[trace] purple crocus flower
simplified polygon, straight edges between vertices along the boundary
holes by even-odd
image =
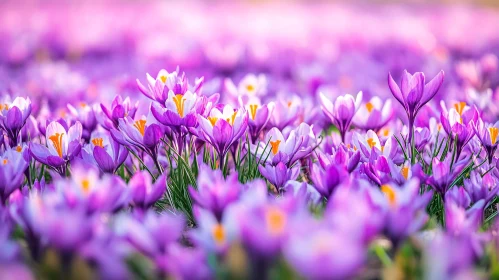
[[[202,165],[199,171],[199,174],[197,182],[197,191],[194,187],[189,187],[189,192],[194,201],[201,207],[212,212],[218,220],[221,220],[224,211],[227,206],[238,199],[243,186],[238,182],[238,174],[234,172],[230,174],[227,178],[224,178],[221,170],[212,170],[208,165]]]
[[[444,77],[444,72],[440,71],[431,81],[425,84],[425,76],[422,72],[418,72],[412,75],[405,70],[402,76],[400,88],[389,73],[388,76],[388,85],[393,95],[403,107],[407,115],[409,123],[409,132],[408,143],[412,143],[414,121],[420,109],[434,97],[442,84]]]
[[[385,196],[385,199],[382,203],[387,211],[387,214],[385,226],[385,233],[394,243],[397,247],[403,239],[422,228],[428,219],[428,215],[426,213],[426,207],[434,194],[431,192],[426,192],[422,195],[419,194],[420,188],[420,181],[417,179],[411,179],[403,187],[387,184],[381,186],[381,190]]]
[[[326,116],[328,116],[332,122],[338,129],[341,135],[342,141],[344,144],[345,140],[345,136],[350,127],[352,120],[360,106],[363,94],[361,90],[357,95],[355,99],[352,95],[347,94],[343,96],[339,96],[333,103],[322,93],[320,93],[320,102],[322,109]]]
[[[476,134],[480,142],[484,148],[486,152],[489,164],[491,164],[494,155],[496,151],[499,144],[499,121],[492,125],[486,125],[480,117],[477,121],[473,127]]]
[[[462,208],[467,208],[472,204],[470,195],[468,193],[466,189],[462,187],[455,187],[446,192],[445,201],[447,202],[451,202],[457,205]]]
[[[292,167],[288,167],[285,163],[281,162],[276,163],[278,164],[267,164],[264,166],[260,165],[258,168],[262,176],[268,180],[271,184],[275,186],[278,192],[281,193],[286,182],[290,180],[295,180],[298,176],[300,172],[300,165],[296,165]]]
[[[165,109],[153,103],[151,106],[151,112],[156,119],[161,123],[171,128],[180,133],[182,128],[188,128],[197,126],[196,109],[196,105],[198,101],[198,96],[192,92],[188,91],[183,94],[175,94],[171,91],[170,91],[164,105]]]
[[[344,166],[349,173],[352,173],[357,167],[360,161],[361,157],[360,151],[354,151],[353,149],[349,149],[344,145],[339,145],[337,148],[335,147],[332,148],[332,154],[325,154],[318,151],[318,159],[320,164],[322,168],[326,169],[327,166],[331,165]]]
[[[28,162],[23,154],[23,150],[21,146],[15,147],[17,148],[7,150],[4,154],[0,156],[0,203],[5,204],[10,194],[21,187],[21,183],[22,184],[25,177],[25,171],[28,167]]]
[[[323,168],[315,164],[310,164],[310,177],[314,185],[317,190],[324,198],[328,199],[339,185],[345,183],[349,183],[349,174],[345,166],[333,164],[329,164]]]
[[[391,100],[387,100],[383,103],[379,97],[375,96],[368,102],[359,107],[358,111],[355,115],[352,121],[355,126],[366,131],[369,130],[379,131],[383,127],[390,121],[394,114],[392,107]]]
[[[299,117],[303,114],[303,109],[302,99],[296,95],[292,95],[291,98],[287,95],[283,96],[276,96],[275,106],[270,119],[267,125],[268,128],[276,127],[280,130],[282,130],[286,127],[291,125],[297,121],[301,121],[304,119]]]
[[[90,135],[96,128],[98,123],[96,118],[94,106],[89,105],[83,102],[81,102],[76,108],[70,104],[67,105],[67,108],[76,119],[78,121],[82,124],[82,137],[87,143],[90,139]]]
[[[155,183],[152,183],[152,179],[150,174],[146,171],[141,171],[134,174],[129,183],[129,188],[130,188],[132,204],[136,207],[143,209],[146,209],[153,205],[155,202],[161,198],[166,190],[166,178],[164,174],[157,178]]]
[[[199,248],[193,248],[181,246],[180,244],[172,244],[168,249],[168,253],[164,259],[164,266],[169,276],[173,279],[189,279],[208,280],[212,279],[212,270],[208,264],[208,257],[206,253]]]
[[[99,122],[105,130],[110,130],[113,128],[118,128],[119,124],[119,120],[127,117],[134,118],[138,107],[138,101],[132,106],[129,96],[124,99],[118,94],[113,100],[110,109],[101,103],[100,106],[103,114],[100,114],[100,112],[96,112],[96,115]]]
[[[90,143],[84,146],[82,153],[83,160],[98,166],[102,172],[109,173],[115,173],[117,170],[126,159],[129,153],[125,147],[112,138],[108,133],[96,132],[92,134],[90,139]]]
[[[239,101],[240,106],[244,106],[247,111],[249,115],[248,122],[249,133],[251,137],[252,142],[255,143],[260,134],[260,133],[267,124],[271,117],[275,107],[275,103],[271,102],[267,104],[262,105],[259,99],[254,97],[249,99],[245,101],[240,96]]]
[[[471,203],[474,204],[480,200],[484,200],[486,206],[488,206],[489,202],[496,196],[499,190],[499,187],[497,187],[497,180],[489,172],[482,177],[480,173],[476,170],[471,172],[470,178],[464,181],[464,188],[469,195],[471,199]]]
[[[52,122],[47,126],[46,133],[46,143],[47,147],[43,145],[31,142],[29,148],[32,156],[38,161],[55,169],[61,176],[65,176],[67,163],[72,160],[78,155],[80,154],[81,148],[82,127],[81,123],[76,122],[68,129],[65,122]]]
[[[16,97],[12,103],[8,104],[0,104],[0,126],[7,134],[11,146],[15,146],[20,142],[19,134],[26,122],[31,113],[31,103],[30,98]]]
[[[448,156],[444,161],[440,161],[438,158],[434,158],[432,164],[432,176],[428,177],[427,181],[426,183],[432,187],[436,192],[440,194],[443,199],[446,193],[455,179],[460,175],[461,171],[465,168],[468,163],[467,160],[463,160],[453,163],[451,171],[451,166],[450,162],[452,158]]]
[[[448,110],[446,108],[443,102],[441,104],[442,110],[440,119],[444,129],[451,139],[455,139],[456,143],[455,147],[456,149],[456,158],[459,158],[463,148],[472,138],[475,134],[475,131],[473,129],[473,123],[477,121],[478,116],[478,112],[476,107],[470,108],[463,102],[456,103],[454,107]]]
[[[212,145],[217,152],[220,163],[220,169],[225,168],[224,163],[225,157],[231,146],[241,138],[246,130],[248,121],[248,117],[247,112],[243,109],[234,110],[230,105],[224,105],[221,111],[217,108],[212,109],[209,116],[206,118],[201,115],[198,115],[200,129],[199,130],[199,136],[204,140]]]

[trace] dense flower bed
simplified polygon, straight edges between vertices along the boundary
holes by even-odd
[[[127,2],[33,6],[1,3],[0,46],[0,203],[0,279],[249,279],[409,279],[476,279],[497,277],[499,272],[497,231],[499,164],[496,152],[499,144],[498,12],[466,7],[360,7],[318,4],[312,6],[253,3],[219,5]]]

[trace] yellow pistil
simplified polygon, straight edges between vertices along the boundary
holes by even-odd
[[[489,130],[490,137],[491,143],[491,145],[494,145],[496,143],[499,132],[499,128],[494,127],[490,127]]]
[[[22,150],[22,146],[18,146],[15,148],[17,152],[21,152]]]
[[[252,120],[255,120],[257,108],[258,108],[258,105],[254,104],[250,105],[249,104],[250,111],[250,115]]]
[[[213,238],[216,243],[220,245],[221,244],[225,241],[225,231],[224,227],[220,224],[216,224],[212,230],[212,232]]]
[[[381,191],[384,193],[388,200],[390,204],[390,205],[394,206],[396,203],[396,194],[392,187],[389,185],[386,184],[381,186]]]
[[[388,128],[384,128],[382,131],[382,135],[386,137],[388,137],[390,133],[390,130]]]
[[[253,85],[249,84],[246,86],[247,91],[251,92],[255,90],[255,87]]]
[[[369,138],[368,140],[367,138],[367,142],[371,149],[376,145],[376,143],[373,138]]]
[[[167,76],[162,75],[161,77],[160,75],[160,81],[161,79],[162,83],[166,83],[167,79]]]
[[[104,148],[103,147],[103,138],[95,138],[91,140],[94,145],[97,146]]]
[[[273,207],[266,212],[265,218],[267,227],[270,233],[276,235],[281,233],[284,231],[286,224],[286,214],[281,210],[277,208]]]
[[[231,118],[227,118],[226,120],[229,124],[233,125],[237,114],[237,111],[236,111],[232,114]]]
[[[8,162],[8,159],[3,159],[3,163],[5,166]]]
[[[86,178],[82,180],[81,183],[82,191],[83,189],[84,193],[88,193],[90,189],[90,181]]]
[[[142,136],[144,136],[145,132],[146,120],[137,120],[139,121],[135,121],[134,126],[139,131]]]
[[[53,144],[53,145],[57,152],[60,158],[61,157],[62,159],[62,138],[64,134],[65,133],[56,133],[48,138],[51,140]]]
[[[454,107],[459,114],[459,115],[463,115],[462,114],[466,105],[466,102],[459,102],[455,104],[454,103]]]
[[[176,94],[173,98],[173,100],[176,106],[177,111],[181,118],[185,117],[184,116],[184,109],[185,99],[183,95],[181,94]]]
[[[272,149],[272,153],[275,155],[279,150],[279,146],[281,142],[280,140],[275,140],[277,141],[270,141],[271,149]]]
[[[81,108],[86,108],[88,105],[85,103],[84,102],[80,102],[80,104],[79,104]]]
[[[371,113],[374,108],[374,106],[371,102],[367,102],[365,105],[365,106],[369,113]]]
[[[215,126],[216,123],[218,119],[219,118],[211,116],[209,117],[208,118],[208,119],[212,125],[213,126]]]
[[[292,101],[288,101],[287,104],[288,108],[292,106]]]
[[[401,173],[406,180],[408,179],[409,173],[409,167],[405,166],[404,165],[401,169]]]

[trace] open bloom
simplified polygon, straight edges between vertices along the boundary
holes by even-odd
[[[19,140],[19,134],[26,122],[31,113],[31,103],[30,98],[16,97],[13,102],[9,103],[0,104],[0,127],[6,132],[10,142],[10,145],[13,146],[17,145]]]
[[[102,172],[110,173],[114,173],[126,159],[129,153],[127,149],[122,145],[115,140],[107,133],[95,132],[90,138],[90,143],[85,146],[82,151],[82,155],[84,160],[91,163],[96,165],[100,168]]]
[[[467,161],[463,160],[456,162],[452,165],[452,170],[450,165],[451,157],[448,156],[444,161],[440,161],[439,159],[435,158],[433,159],[432,168],[432,175],[427,180],[427,184],[434,188],[434,190],[438,193],[444,198],[446,193],[455,179],[459,176],[461,172],[467,165]]]
[[[275,106],[274,102],[262,105],[259,99],[255,97],[249,98],[245,102],[240,96],[239,101],[240,106],[244,106],[247,111],[249,115],[248,122],[248,127],[252,142],[254,143],[260,134],[260,133],[267,124],[271,117]]]
[[[168,99],[170,92],[174,95],[184,95],[189,89],[188,80],[184,73],[180,75],[178,67],[177,70],[173,72],[169,73],[163,69],[159,71],[155,79],[148,74],[147,75],[148,87],[146,88],[137,78],[137,84],[140,91],[147,97],[151,99],[156,101],[163,106]],[[201,89],[204,79],[200,78],[201,79],[197,79],[195,84],[191,91],[197,94]]]
[[[200,115],[198,115],[200,128],[199,132],[201,138],[212,145],[215,149],[222,163],[223,163],[226,154],[229,150],[230,146],[240,139],[243,135],[247,127],[248,117],[247,112],[243,109],[233,109],[230,105],[226,105],[220,110],[217,108],[213,108],[207,118]],[[221,164],[221,168],[223,168],[223,164]]]
[[[353,118],[355,114],[359,108],[362,100],[362,90],[357,95],[355,99],[352,95],[347,94],[343,96],[338,96],[334,103],[330,100],[322,93],[320,93],[320,101],[323,112],[330,118],[333,123],[338,129],[341,135],[343,143],[345,140],[345,134],[349,129]]]
[[[447,110],[443,101],[441,104],[442,110],[440,119],[443,127],[445,131],[450,137],[456,141],[456,158],[459,158],[463,148],[472,138],[475,134],[475,131],[473,129],[473,123],[477,121],[478,116],[478,112],[476,107],[471,107],[467,106],[465,102],[461,102],[454,104],[454,107]]]
[[[82,102],[75,107],[70,104],[66,105],[68,109],[78,122],[79,121],[82,125],[82,137],[87,143],[89,140],[89,138],[92,132],[96,129],[97,125],[97,120],[95,114],[95,110],[96,106],[92,106]]]
[[[72,160],[76,156],[80,154],[81,148],[82,127],[81,123],[77,122],[68,129],[65,123],[61,123],[54,121],[49,124],[46,129],[46,146],[35,143],[30,143],[30,151],[33,157],[38,161],[44,164],[55,168],[61,175],[65,176],[66,166],[68,162]]]
[[[173,91],[169,91],[167,100],[165,101],[164,110],[161,106],[154,104],[151,105],[151,112],[156,119],[162,124],[170,127],[179,133],[182,127],[187,128],[197,126],[196,109],[196,104],[198,99],[197,95],[189,91],[188,91],[183,94],[174,94]]]
[[[388,85],[393,95],[403,107],[407,114],[409,123],[409,133],[408,142],[411,144],[414,121],[420,109],[435,96],[443,82],[444,76],[444,72],[440,71],[431,81],[425,84],[425,76],[422,72],[418,72],[412,75],[406,71],[402,75],[401,84],[400,88],[389,73],[388,76]]]
[[[122,145],[134,147],[149,154],[154,159],[157,155],[157,148],[163,134],[159,125],[144,117],[135,121],[129,117],[123,119],[119,119],[119,130],[111,129],[111,136]]]
[[[366,130],[371,130],[378,131],[388,123],[391,119],[394,113],[392,107],[391,100],[387,100],[383,103],[379,97],[375,96],[368,102],[359,107],[358,111],[355,115],[353,119],[353,124],[357,127]]]
[[[486,152],[489,164],[491,164],[494,155],[496,151],[499,144],[499,121],[492,125],[486,125],[480,117],[477,121],[473,127],[476,134],[480,142],[484,148]]]

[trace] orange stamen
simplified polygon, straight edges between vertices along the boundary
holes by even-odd
[[[371,102],[367,102],[365,105],[367,110],[368,110],[369,113],[371,113],[374,108],[374,106]]]
[[[390,185],[386,185],[386,184],[381,186],[381,191],[384,193],[388,200],[390,204],[390,205],[394,206],[396,203],[396,194],[392,187]]]
[[[273,208],[269,209],[266,214],[265,217],[268,230],[273,234],[279,234],[283,232],[285,228],[286,224],[286,217],[285,213],[281,210],[273,207]]]
[[[160,76],[160,81],[161,79],[162,83],[166,83],[167,79],[167,76]]]
[[[219,118],[211,116],[209,117],[208,118],[208,119],[212,125],[213,126],[215,126],[216,123],[218,119]]]
[[[494,145],[496,143],[498,135],[499,135],[499,128],[494,127],[490,127],[489,130],[490,137],[491,141],[491,145]]]
[[[177,111],[181,118],[185,117],[184,116],[184,109],[185,99],[183,95],[182,94],[178,94],[173,97],[173,100],[176,106]]]
[[[258,108],[258,105],[254,104],[250,105],[249,104],[250,111],[250,115],[252,120],[255,120],[257,108]]]
[[[102,147],[103,149],[103,138],[94,138],[93,140],[92,138],[92,143],[96,146]]]
[[[135,121],[134,126],[139,131],[142,136],[144,136],[145,132],[146,120],[137,120],[139,121]]]
[[[401,168],[401,173],[406,180],[408,179],[409,173],[409,167],[405,166]]]
[[[220,244],[224,242],[225,238],[225,231],[224,227],[220,224],[216,224],[212,230],[213,239],[214,239],[217,244]]]
[[[459,115],[463,115],[462,114],[466,105],[466,102],[459,102],[455,104],[454,103],[454,107],[459,114]]]
[[[22,151],[22,147],[20,146],[18,146],[15,148],[17,152],[21,152]]]
[[[61,157],[62,159],[62,138],[64,134],[65,133],[56,133],[48,138],[51,140],[53,145],[57,152],[60,158]]]
[[[246,86],[247,91],[250,91],[251,92],[255,90],[255,87],[252,85],[250,84]]]
[[[275,155],[279,150],[279,146],[281,142],[280,140],[275,140],[277,141],[270,141],[271,149],[272,149],[272,153]]]
[[[368,140],[367,138],[367,142],[371,149],[374,147],[375,147],[376,143],[373,138],[369,138]]]

